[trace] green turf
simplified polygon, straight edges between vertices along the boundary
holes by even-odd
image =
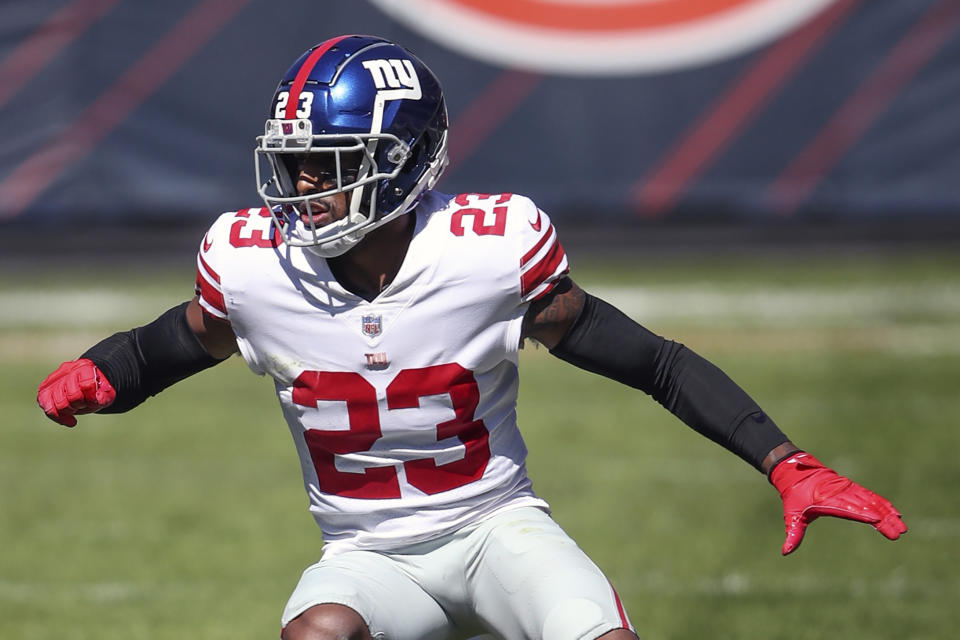
[[[560,363],[540,348],[523,350],[520,419],[531,452],[529,465],[536,489],[553,504],[555,516],[609,574],[644,639],[725,638],[955,638],[960,620],[960,556],[959,447],[960,322],[947,311],[894,314],[879,326],[716,326],[682,319],[654,329],[682,340],[719,364],[747,389],[800,445],[896,502],[912,530],[893,544],[863,525],[819,519],[796,555],[781,559],[782,526],[776,491],[749,466],[686,428],[643,395]],[[0,407],[3,417],[0,444],[0,638],[35,639],[275,638],[281,607],[304,567],[317,558],[321,540],[306,507],[296,455],[267,380],[251,375],[238,358],[178,385],[127,416],[87,416],[71,431],[46,421],[34,404],[36,383],[52,368],[101,333],[126,326],[108,321],[71,322],[69,309],[60,309],[64,323],[37,328],[11,320],[0,326]],[[588,284],[715,285],[719,290],[758,287],[944,284],[960,287],[960,264],[940,256],[768,262],[705,261],[695,269],[670,269],[665,265],[582,265],[580,280]],[[183,295],[173,278],[150,278],[159,311]],[[101,273],[99,285],[121,293],[139,290],[136,273],[116,279]],[[73,282],[35,277],[29,286],[60,290]],[[122,316],[147,320],[149,311],[136,306]],[[7,282],[0,292],[21,291],[25,284]]]

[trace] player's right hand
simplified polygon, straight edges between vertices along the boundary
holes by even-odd
[[[63,363],[40,384],[36,401],[49,418],[62,425],[73,428],[77,423],[75,415],[94,412],[112,404],[116,397],[116,391],[100,370],[91,360],[85,358]]]

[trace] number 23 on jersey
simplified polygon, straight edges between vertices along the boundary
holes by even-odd
[[[401,498],[401,490],[396,466],[369,466],[361,473],[345,472],[336,468],[336,456],[370,451],[376,441],[382,437],[381,420],[375,387],[357,372],[304,371],[293,383],[292,399],[297,405],[316,408],[318,401],[340,401],[346,403],[349,428],[334,430],[307,429],[304,435],[317,475],[320,491],[345,497],[371,499]],[[448,394],[455,418],[435,425],[437,441],[458,438],[464,447],[463,459],[439,465],[427,451],[423,458],[402,462],[407,482],[426,494],[431,495],[466,485],[482,477],[490,458],[489,433],[482,420],[474,420],[479,398],[479,388],[472,372],[455,363],[401,370],[386,387],[387,411],[419,408],[421,397]]]

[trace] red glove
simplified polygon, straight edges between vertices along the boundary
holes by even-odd
[[[76,426],[77,421],[74,415],[94,412],[112,404],[116,396],[116,391],[99,369],[88,358],[63,363],[41,383],[38,390],[37,401],[48,417],[61,424],[70,427]]]
[[[907,529],[898,512],[889,501],[823,465],[809,453],[797,452],[777,464],[770,474],[770,480],[779,492],[784,504],[784,517],[786,528],[786,539],[782,549],[784,555],[791,553],[800,545],[807,525],[818,517],[824,515],[849,519],[870,524],[886,537],[894,541]]]

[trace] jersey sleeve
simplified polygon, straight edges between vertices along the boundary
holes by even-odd
[[[222,226],[223,216],[211,226],[204,236],[197,255],[197,272],[195,286],[195,291],[199,298],[199,302],[204,312],[213,317],[223,320],[229,319],[220,274],[225,238],[218,236]]]
[[[521,256],[520,261],[521,298],[526,304],[547,295],[569,270],[569,266],[566,254],[558,238],[557,232],[546,213],[542,211],[530,200],[524,198],[526,206],[522,207],[527,219],[521,224],[520,237]]]

